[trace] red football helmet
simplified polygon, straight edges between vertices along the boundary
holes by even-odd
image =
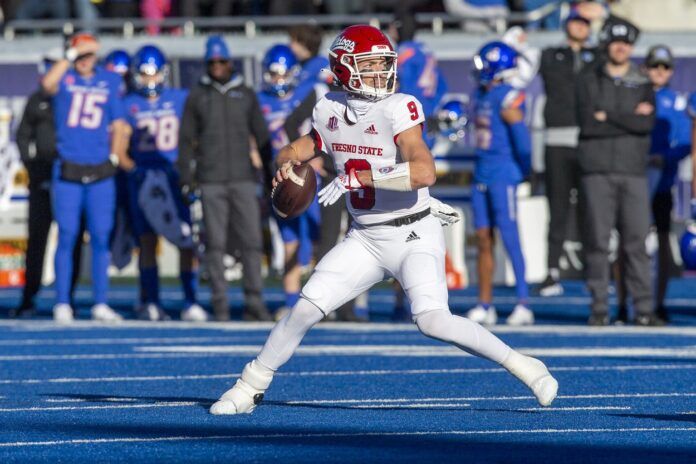
[[[345,90],[372,99],[380,99],[394,93],[396,86],[396,76],[397,54],[388,38],[378,29],[368,25],[355,25],[347,28],[340,33],[331,45],[329,52],[330,66],[333,73],[342,85]],[[376,59],[382,59],[380,64]]]

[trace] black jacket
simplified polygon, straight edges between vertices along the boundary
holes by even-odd
[[[645,102],[655,106],[655,98],[652,86],[648,80],[634,64],[624,78],[614,79],[606,73],[605,66],[601,64],[580,75],[577,88],[578,108],[578,117],[580,125],[579,158],[580,165],[584,174],[603,173],[615,173],[645,176],[648,155],[650,148],[650,136],[655,120],[655,112],[647,116],[634,114],[638,103]],[[602,123],[594,117],[597,111],[605,111],[608,119]]]
[[[575,90],[577,77],[583,70],[596,64],[598,53],[596,48],[584,48],[575,53],[568,45],[547,48],[542,51],[539,71],[545,87],[546,99],[544,114],[546,127],[577,127],[576,94]]]
[[[250,156],[250,136],[255,138],[264,165],[266,178],[269,182],[272,175],[272,156],[270,135],[255,93],[252,89],[244,85],[242,76],[236,76],[227,85],[222,85],[205,76],[189,95],[186,102],[180,132],[179,158],[177,162],[182,184],[189,184],[194,180],[198,183],[220,183],[232,181],[255,181],[257,177]]]
[[[19,126],[16,135],[16,140],[22,161],[32,177],[34,175],[49,179],[53,162],[57,156],[55,132],[53,114],[51,103],[51,97],[41,90],[37,90],[29,97]]]

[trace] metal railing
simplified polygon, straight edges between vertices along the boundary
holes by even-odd
[[[144,33],[151,28],[155,28],[163,34],[175,34],[190,37],[203,32],[240,33],[251,39],[264,30],[281,30],[290,26],[311,23],[330,29],[338,29],[353,24],[370,24],[376,27],[387,24],[395,17],[391,14],[367,14],[363,15],[267,16],[197,17],[174,17],[157,20],[141,18],[115,19],[105,18],[87,21],[76,19],[13,20],[6,24],[3,33],[5,40],[12,40],[18,36],[60,34],[69,35],[78,30],[90,30],[102,34],[112,34],[130,38]],[[548,4],[538,9],[527,12],[513,12],[508,14],[483,18],[475,16],[456,16],[443,13],[419,13],[414,16],[419,27],[428,29],[435,35],[441,35],[447,27],[459,28],[462,23],[470,22],[487,23],[495,32],[503,33],[508,23],[525,24],[542,19],[558,10],[565,11],[567,4]]]

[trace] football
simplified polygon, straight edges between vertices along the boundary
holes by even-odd
[[[317,186],[315,173],[312,167],[308,163],[304,163],[293,167],[288,178],[278,184],[273,190],[271,194],[272,203],[274,210],[279,217],[285,219],[290,219],[298,216],[304,212],[310,205],[315,198]]]

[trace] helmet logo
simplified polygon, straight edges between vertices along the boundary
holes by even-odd
[[[334,42],[331,47],[331,50],[341,49],[349,53],[353,52],[355,48],[355,41],[350,40],[343,36],[339,36]]]
[[[486,60],[490,62],[495,62],[499,61],[500,57],[500,49],[496,47],[497,48],[492,48],[486,55]]]

